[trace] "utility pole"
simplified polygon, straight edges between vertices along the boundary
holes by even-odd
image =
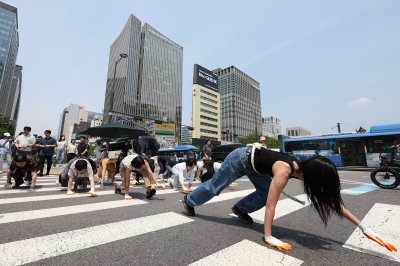
[[[332,129],[336,127],[338,128],[338,133],[341,133],[340,123],[337,123],[337,126],[333,127],[332,128]]]
[[[257,123],[256,112],[254,111],[255,126],[255,134],[256,140],[254,141],[258,142],[258,138],[257,127]]]

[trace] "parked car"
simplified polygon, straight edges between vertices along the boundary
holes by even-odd
[[[211,158],[214,162],[218,162],[220,163],[224,161],[225,159],[229,154],[231,152],[238,148],[244,147],[247,145],[241,144],[226,144],[228,145],[223,145],[217,146],[212,149]]]

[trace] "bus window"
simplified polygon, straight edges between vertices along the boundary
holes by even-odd
[[[374,153],[390,153],[391,151],[391,146],[393,145],[395,138],[394,134],[390,136],[385,136],[373,137],[373,141],[372,148]]]

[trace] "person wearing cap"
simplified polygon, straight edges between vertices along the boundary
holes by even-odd
[[[11,160],[11,151],[10,146],[9,139],[11,135],[7,132],[8,133],[4,133],[3,137],[4,138],[0,140],[0,173],[2,173],[2,167],[4,160],[8,163],[8,166],[10,166]]]
[[[262,148],[267,148],[266,140],[267,139],[263,136],[260,137],[260,142],[262,146]]]

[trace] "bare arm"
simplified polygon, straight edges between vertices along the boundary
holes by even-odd
[[[343,215],[343,217],[357,226],[361,223],[351,212],[342,205],[341,207]]]
[[[149,177],[149,179],[153,181],[156,185],[157,183],[157,181],[154,176],[149,165],[147,161],[145,159],[144,163],[145,161],[145,167],[148,173]]]
[[[280,195],[282,191],[286,185],[291,172],[290,166],[286,163],[278,161],[274,164],[272,169],[274,174],[274,177],[270,185],[268,196],[266,204],[264,223],[264,236],[272,236],[272,226],[273,220],[275,213],[275,209]]]

